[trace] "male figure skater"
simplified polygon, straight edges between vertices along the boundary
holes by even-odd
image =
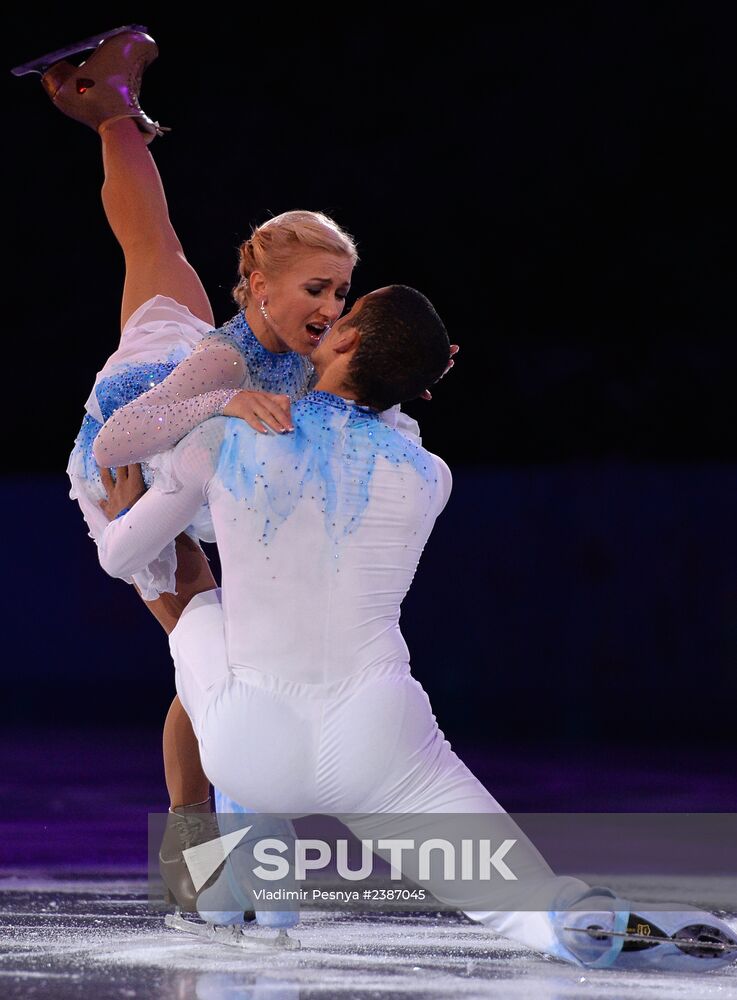
[[[198,737],[204,772],[225,794],[261,812],[363,814],[357,836],[392,835],[383,825],[386,814],[502,813],[501,807],[458,759],[438,729],[425,692],[410,674],[407,649],[398,627],[400,605],[414,575],[424,545],[450,491],[450,473],[442,461],[379,420],[378,411],[416,396],[444,372],[450,349],[444,326],[424,295],[400,285],[366,294],[325,336],[311,358],[319,376],[316,389],[293,407],[293,433],[263,436],[241,421],[217,416],[185,436],[173,453],[176,488],[165,493],[155,486],[142,497],[127,494],[124,476],[112,494],[108,515],[121,514],[108,525],[99,547],[101,565],[112,576],[127,577],[183,529],[203,502],[209,503],[222,562],[222,607],[214,590],[193,598],[170,636],[179,694]],[[501,934],[577,965],[708,969],[728,961],[737,941],[728,926],[703,912],[651,914],[573,878],[556,877],[529,843],[520,853],[524,879],[492,912],[473,905],[473,886],[459,886],[458,907]],[[668,937],[695,928],[707,928],[716,948],[689,952]],[[634,920],[666,940],[650,947],[626,939]]]

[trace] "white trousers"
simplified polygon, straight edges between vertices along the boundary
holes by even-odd
[[[247,802],[255,812],[299,814],[349,814],[345,822],[359,839],[401,839],[410,827],[416,838],[424,815],[432,816],[431,835],[437,835],[437,814],[503,814],[502,808],[451,749],[437,725],[427,695],[405,663],[391,664],[330,685],[302,684],[228,663],[222,610],[217,590],[193,598],[169,638],[175,666],[177,691],[198,737],[203,768],[212,783],[237,802]],[[579,898],[589,887],[578,879],[555,876],[539,853],[516,826],[523,847],[517,850],[515,870],[520,883],[494,896],[495,908],[481,910],[474,903],[474,887],[453,885],[454,899],[436,893],[497,932],[540,951],[575,961],[556,937],[551,914]],[[403,873],[417,881],[417,873],[403,866]]]

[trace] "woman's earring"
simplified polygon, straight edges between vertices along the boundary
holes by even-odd
[[[269,322],[269,317],[265,308],[265,300],[261,300],[260,305],[260,309],[261,313],[266,321]]]

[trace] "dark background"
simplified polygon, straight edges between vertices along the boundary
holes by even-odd
[[[733,742],[737,637],[737,442],[734,415],[733,177],[734,17],[728,3],[578,4],[502,5],[480,20],[424,12],[407,25],[385,10],[311,10],[300,14],[202,11],[194,24],[115,5],[91,17],[61,14],[6,17],[6,68],[96,31],[141,19],[157,39],[162,54],[145,76],[141,106],[174,131],[151,146],[165,182],[175,225],[212,298],[218,323],[231,316],[237,245],[265,217],[296,207],[326,210],[357,237],[361,256],[351,296],[394,281],[415,285],[431,298],[461,350],[455,370],[436,389],[434,402],[409,404],[429,448],[445,457],[455,474],[455,493],[437,527],[402,615],[414,666],[449,737],[492,750],[502,743],[671,747],[685,761],[693,744],[727,747]],[[63,471],[95,373],[116,345],[123,262],[98,202],[102,175],[97,136],[54,110],[34,78],[7,74],[5,166],[11,225],[6,242],[6,376],[10,390],[2,486],[6,531],[6,714],[19,724],[157,727],[172,691],[166,643],[129,588],[102,575],[76,506],[67,500]]]

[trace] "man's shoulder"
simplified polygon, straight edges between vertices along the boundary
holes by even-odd
[[[424,446],[421,439],[414,429],[411,424],[399,423],[394,427],[380,419],[376,423],[376,433],[380,441],[391,442],[394,448],[400,449],[404,452],[409,452],[435,460],[442,461]]]
[[[428,452],[428,454],[433,461],[437,471],[438,482],[444,497],[443,506],[445,505],[452,489],[452,475],[449,467],[443,459],[432,453]]]
[[[403,430],[401,426],[392,427],[378,419],[369,433],[373,433],[370,439],[378,457],[382,456],[393,466],[398,467],[409,464],[426,481],[436,482],[443,497],[443,506],[449,495],[452,485],[452,477],[449,467],[443,459],[423,446],[418,437]]]
[[[439,456],[427,449],[413,432],[409,432],[400,425],[393,427],[380,421],[379,441],[391,445],[383,451],[387,458],[397,464],[402,461],[411,463],[425,480],[433,479],[437,483],[444,497],[443,504],[450,493],[452,482],[451,472],[445,461]]]

